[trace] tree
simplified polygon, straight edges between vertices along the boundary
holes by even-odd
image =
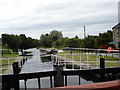
[[[51,34],[46,33],[45,35],[43,34],[41,35],[40,40],[40,45],[44,47],[52,47],[54,42],[60,39],[63,37],[62,32],[56,31],[58,30],[54,30],[49,33]],[[56,43],[57,43],[58,42],[56,42]]]
[[[19,41],[19,37],[17,35],[13,35],[12,33],[12,35],[6,34],[2,34],[2,40],[3,46],[7,46],[5,47],[10,48],[14,50],[14,51],[18,51],[17,50],[19,47],[19,43],[20,45]]]
[[[20,34],[20,49],[27,49],[28,47],[27,36],[26,38],[25,34]]]
[[[52,41],[55,41],[61,38],[63,38],[62,32],[60,30],[60,32],[56,30],[54,30],[50,32],[50,37]]]
[[[70,38],[72,39],[68,39],[67,43],[68,47],[72,47],[76,48],[80,47],[81,40],[76,38]]]
[[[17,49],[27,49],[32,47],[36,47],[39,46],[39,41],[31,38],[29,36],[28,38],[24,35],[26,34],[20,34],[20,36],[11,34],[2,34],[2,43],[4,44],[1,44],[5,47],[6,45],[6,47],[14,50],[15,51],[17,51]]]
[[[48,47],[55,47],[59,48],[64,47],[71,47],[80,48],[78,47],[86,48],[84,47],[89,48],[99,48],[100,44],[101,45],[109,44],[107,43],[112,41],[112,31],[108,31],[104,33],[100,33],[99,36],[95,36],[89,35],[84,39],[81,39],[77,36],[76,36],[73,38],[63,38],[62,32],[56,31],[58,30],[54,30],[49,33],[51,34],[48,34],[48,33],[44,35],[43,33],[40,38],[40,42],[41,46]]]
[[[75,38],[78,39],[79,38],[76,34]]]
[[[50,35],[48,34],[44,34],[46,35],[42,34],[40,38],[40,45],[44,47],[51,47],[52,46],[52,42],[50,38]]]
[[[113,39],[112,30],[111,32],[110,30],[106,32],[101,34],[100,32],[98,39],[97,37],[97,42],[98,46],[103,45],[109,44],[108,43],[113,41]]]
[[[68,46],[67,44],[68,38],[61,38],[53,42],[53,47],[60,48],[62,48]]]
[[[96,48],[96,40],[97,36],[91,36],[87,35],[89,36],[85,38],[84,41],[84,47],[89,48]]]

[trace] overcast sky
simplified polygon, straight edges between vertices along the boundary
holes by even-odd
[[[0,0],[0,34],[4,33],[11,34],[26,34],[26,36],[28,36],[39,39],[41,34],[49,33],[49,32],[53,30],[58,30],[63,32],[64,37],[73,37],[76,35],[81,38],[83,38],[83,26],[86,26],[86,34],[94,35],[98,35],[100,33],[105,32],[110,29],[115,25],[118,23],[118,1],[120,0]]]

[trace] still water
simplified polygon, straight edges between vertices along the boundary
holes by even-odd
[[[33,56],[28,59],[23,66],[22,71],[21,69],[21,73],[36,72],[51,71],[53,70],[52,62],[48,61],[45,61],[45,62],[41,60],[40,55],[41,54],[42,54],[39,49],[33,48],[34,49],[29,49],[25,51],[30,51]],[[38,80],[36,79],[28,79],[27,82],[27,88],[38,88]],[[78,85],[79,81],[78,76],[68,76],[68,86],[71,85]],[[49,88],[50,86],[49,82],[50,84],[49,77],[44,77],[46,78],[40,78],[41,82],[41,88]],[[94,82],[91,81],[87,81],[81,78],[81,84],[89,84]],[[26,87],[24,86],[24,82],[22,79],[20,82],[20,87],[22,88]]]

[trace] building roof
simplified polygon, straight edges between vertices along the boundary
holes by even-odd
[[[112,28],[113,29],[120,28],[120,23],[119,23]]]

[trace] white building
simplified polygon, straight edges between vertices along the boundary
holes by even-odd
[[[120,23],[116,25],[112,28],[113,32],[113,42],[120,42]],[[117,44],[116,47],[118,46]]]

